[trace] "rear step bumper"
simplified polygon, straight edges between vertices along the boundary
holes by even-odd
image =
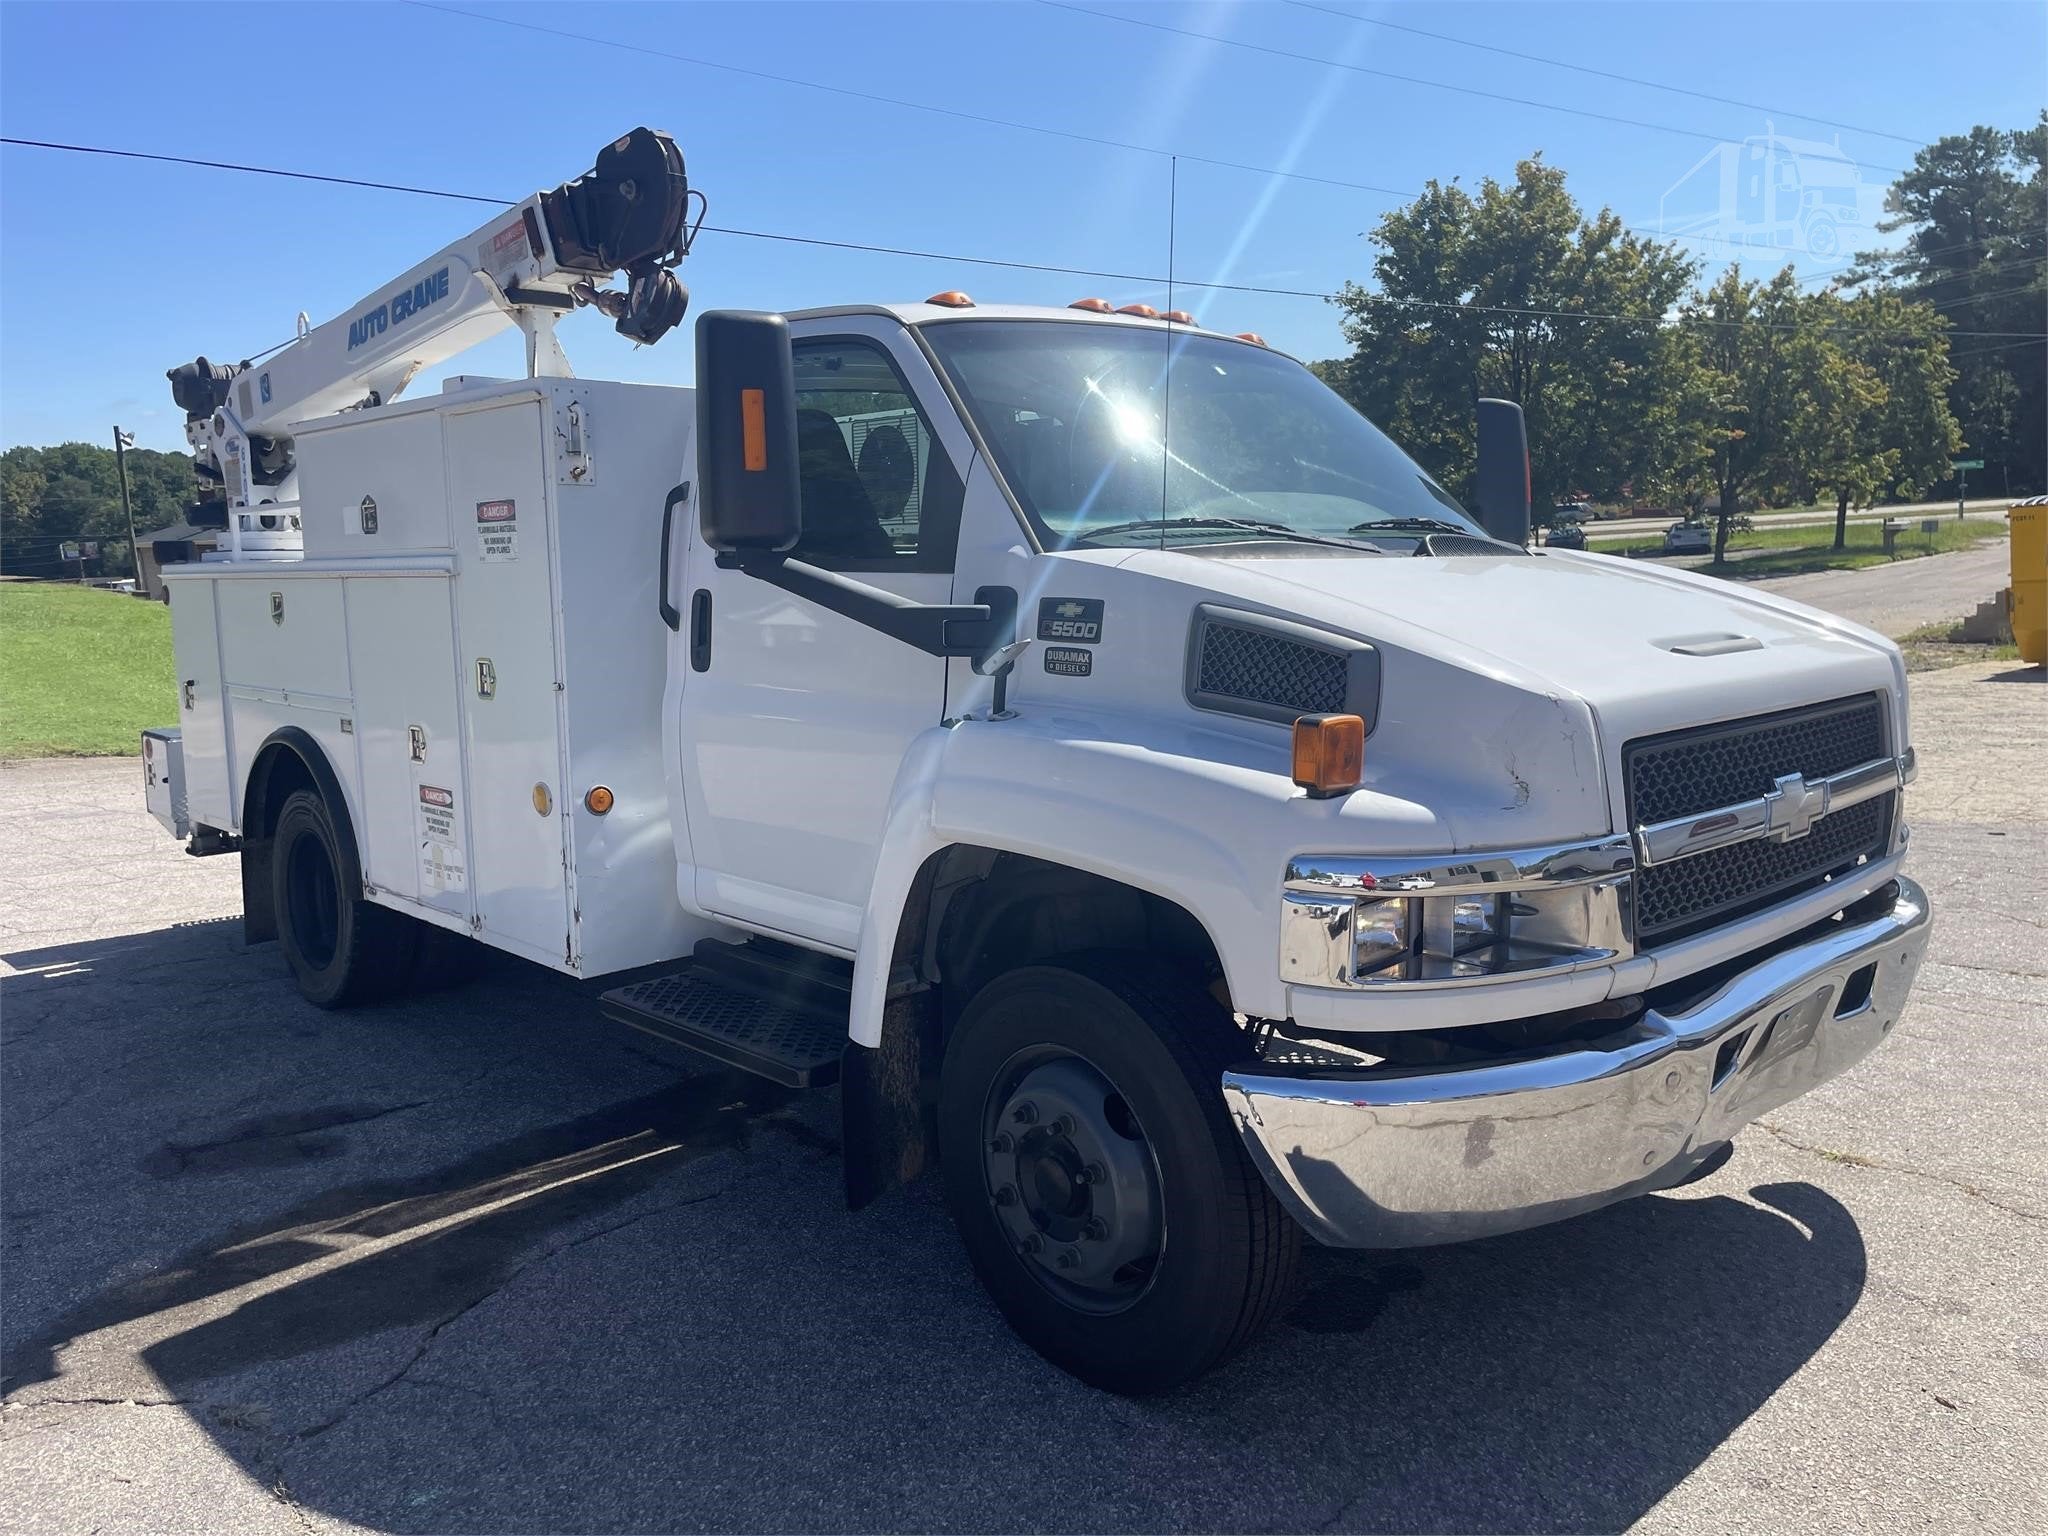
[[[1849,1068],[1881,1042],[1899,1017],[1932,931],[1927,897],[1914,882],[1900,879],[1889,911],[1840,919],[1805,942],[1766,957],[1687,1008],[1650,1012],[1609,1039],[1563,1053],[1430,1071],[1373,1067],[1288,1067],[1255,1061],[1223,1074],[1225,1099],[1253,1158],[1277,1195],[1313,1236],[1335,1247],[1391,1248],[1467,1240],[1568,1218],[1627,1197],[1681,1183],[1746,1124]]]

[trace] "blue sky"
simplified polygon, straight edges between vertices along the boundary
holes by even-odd
[[[13,136],[231,160],[515,198],[584,170],[605,140],[643,122],[674,133],[715,225],[1150,275],[1168,268],[1169,163],[1166,157],[934,114],[402,4],[327,5],[35,4],[0,4],[0,129]],[[1412,192],[1430,178],[1505,176],[1531,151],[1566,169],[1580,202],[1653,227],[1661,195],[1721,139],[1761,133],[1771,115],[1481,52],[1284,4],[1077,2],[1087,7],[1310,56],[1302,62],[1033,3],[508,6],[449,0],[455,7],[673,54],[1106,139]],[[289,336],[298,310],[326,320],[486,218],[488,208],[398,194],[0,147],[0,437],[7,443],[105,438],[116,419],[157,448],[182,446],[162,370],[197,354],[233,360]],[[2040,4],[1385,4],[1327,0],[1333,8],[1775,108],[1778,132],[1830,142],[1839,130],[1790,115],[1789,108],[1922,141],[1981,122],[2023,127],[2048,101],[2048,8]],[[1181,160],[1172,259],[1179,275],[1319,292],[1369,273],[1367,230],[1396,197]],[[1062,303],[1085,294],[1158,302],[1158,284],[996,269],[705,234],[683,273],[697,309],[916,298],[957,285],[985,300]],[[1335,312],[1315,299],[1180,289],[1174,299],[1202,320],[1314,358],[1341,350]],[[635,352],[595,316],[577,316],[562,337],[582,374],[687,383],[688,336]],[[1326,60],[1667,125],[1684,133],[1635,128],[1358,73]],[[1866,167],[1907,165],[1914,143],[1840,129],[1841,150]],[[451,371],[518,372],[510,338],[475,351]]]

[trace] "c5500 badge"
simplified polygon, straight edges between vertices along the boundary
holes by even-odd
[[[1085,599],[1046,597],[1040,599],[1037,636],[1039,640],[1091,645],[1101,641],[1104,621],[1104,601],[1100,599]]]

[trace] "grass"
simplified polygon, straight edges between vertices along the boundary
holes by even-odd
[[[1730,560],[1718,568],[1707,566],[1715,574],[1743,580],[1825,570],[1855,569],[1887,563],[1888,559],[1906,559],[1970,549],[1987,540],[2006,538],[2007,528],[2003,521],[1956,520],[1952,516],[1942,521],[1935,535],[1919,532],[1920,518],[1908,519],[1909,526],[1897,539],[1895,556],[1884,554],[1881,526],[1877,523],[1849,524],[1846,549],[1834,551],[1832,527],[1767,528],[1731,535],[1729,546]],[[1589,538],[1589,548],[1600,553],[1662,556],[1662,535],[1651,538]]]
[[[0,581],[0,758],[137,754],[141,728],[177,722],[170,612],[164,604],[64,583]]]
[[[1961,625],[1962,620],[1950,620],[1925,625],[1897,638],[1910,672],[1922,672],[1981,662],[2021,660],[2018,646],[2013,643],[1979,643],[1958,641],[1951,638]]]

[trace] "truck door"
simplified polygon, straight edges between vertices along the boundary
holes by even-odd
[[[908,743],[945,717],[946,663],[737,571],[719,569],[693,525],[684,602],[688,662],[678,715],[682,777],[698,905],[747,924],[848,951],[855,945],[892,787]],[[950,602],[963,479],[972,449],[926,360],[896,320],[853,315],[793,325],[804,531],[794,556],[923,602]]]

